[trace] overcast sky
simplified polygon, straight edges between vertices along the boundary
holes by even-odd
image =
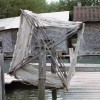
[[[52,1],[55,2],[60,0],[47,0],[48,4],[49,3]]]

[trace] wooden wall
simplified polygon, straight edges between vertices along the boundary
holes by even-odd
[[[12,56],[12,54],[14,50],[15,42],[16,44],[17,32],[19,30],[15,29],[11,29],[13,30],[8,30],[0,31],[0,42],[2,42],[2,47],[1,48],[3,53],[4,51],[5,56]]]

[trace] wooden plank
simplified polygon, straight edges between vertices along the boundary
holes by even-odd
[[[71,78],[74,76],[75,72],[75,68],[77,63],[77,59],[79,48],[80,43],[82,36],[82,35],[84,32],[84,23],[82,27],[82,32],[81,33],[78,37],[77,44],[73,55],[75,56],[71,56],[74,58],[72,58],[72,62],[68,72],[67,79],[67,85],[71,84],[70,83]]]
[[[69,52],[70,58],[70,64],[71,64],[73,60],[73,56],[74,52],[73,53],[73,48],[69,48]]]
[[[56,48],[54,46],[51,50],[51,55],[52,53],[51,60],[51,73],[56,74],[56,62],[55,64],[57,54],[56,53]],[[57,91],[55,87],[53,90],[52,88],[52,100],[56,100],[57,98]],[[53,55],[53,59],[52,57]],[[59,55],[58,54],[58,56],[59,56]],[[55,61],[54,62],[54,60],[55,60]]]
[[[25,81],[28,81],[26,80],[30,81],[30,83],[36,86],[38,86],[38,77],[39,73],[38,69],[34,68],[34,66],[30,64],[29,64],[25,66],[24,67],[17,71],[16,72],[16,77]],[[51,72],[47,71],[46,74],[46,86],[49,87],[53,88],[51,87],[56,88],[63,88],[63,85],[60,79],[57,74],[52,74]]]
[[[53,48],[51,49],[51,54],[53,55],[51,56],[51,71],[52,73],[56,73],[56,63],[55,62],[56,61],[56,51],[55,48]],[[52,57],[53,56],[53,57]],[[55,60],[55,61],[54,60]]]
[[[4,77],[3,66],[4,68],[4,59],[3,54],[0,53],[0,97],[1,99],[0,100],[5,100],[5,90]]]
[[[40,46],[40,53],[41,51],[39,58],[39,77],[38,90],[38,100],[45,100],[45,89],[46,75],[46,59],[45,46],[42,50]]]
[[[75,66],[78,67],[91,67],[89,68],[94,67],[100,67],[100,64],[83,64],[79,63]],[[70,67],[70,63],[64,63],[64,66],[69,67]],[[46,66],[49,67],[51,66],[51,63],[46,63]],[[29,64],[36,65],[36,66],[40,64],[38,63],[31,63]]]
[[[75,70],[79,72],[81,71],[82,72],[100,72],[100,64],[83,64],[77,63],[79,64],[76,64]],[[51,70],[51,66],[50,68],[51,64],[52,63],[46,63],[47,70],[50,71]],[[64,63],[64,65],[68,71],[69,67],[70,69],[70,63]],[[29,63],[31,64],[35,66],[36,66],[37,69],[39,64],[37,63],[36,63]],[[60,65],[59,64],[59,66],[60,66]]]
[[[2,85],[1,74],[1,65],[0,67],[0,96],[2,99]]]
[[[75,76],[73,77],[70,83],[69,87],[69,91],[65,93],[64,94],[65,97],[62,99],[67,100],[100,100],[100,72],[76,72]]]

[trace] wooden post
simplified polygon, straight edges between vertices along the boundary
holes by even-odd
[[[53,48],[51,49],[51,54],[53,55],[51,56],[51,71],[53,73],[56,74],[56,64],[54,60],[54,59],[56,60],[55,57],[56,57],[56,51],[55,48]],[[52,57],[53,56],[53,58]],[[54,59],[53,59],[54,58]]]
[[[0,53],[0,97],[1,99],[0,100],[5,100],[5,90],[4,77],[3,66],[4,68],[4,59],[3,54]]]
[[[46,74],[46,56],[45,47],[43,48],[39,48],[41,49],[40,52],[41,52],[39,58],[39,79],[38,92],[38,100],[45,100],[45,88]]]
[[[69,48],[69,52],[70,60],[70,64],[71,64],[73,60],[73,56],[74,52],[73,53],[73,48]]]
[[[55,88],[53,89],[52,90],[52,100],[57,100],[57,89]]]
[[[51,54],[53,55],[53,58],[52,58],[52,56],[51,56],[51,73],[56,74],[56,63],[54,62],[54,59],[56,60],[55,57],[56,57],[56,51],[55,48],[53,48],[51,49]],[[52,89],[52,100],[56,100],[57,99],[57,89],[56,88]],[[53,59],[54,58],[54,59]]]
[[[72,48],[72,43],[71,38],[67,38],[67,46],[68,48]]]

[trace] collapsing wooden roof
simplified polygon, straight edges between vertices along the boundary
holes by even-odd
[[[0,19],[0,32],[1,30],[14,29],[18,29],[19,28],[20,20],[20,16],[16,17],[6,18]],[[39,15],[46,18],[47,17],[53,18],[54,19],[58,19],[62,21],[66,21],[66,23],[69,19],[69,11],[60,11],[62,12],[58,12],[46,13],[40,13]]]
[[[47,18],[43,17],[38,14],[33,13],[30,11],[24,10],[23,12],[22,10],[20,26],[17,36],[17,40],[14,53],[13,56],[12,63],[11,61],[11,66],[9,72],[9,73],[13,75],[19,79],[22,79],[29,82],[30,83],[36,85],[38,85],[38,71],[35,67],[34,69],[34,65],[29,65],[30,59],[27,58],[30,56],[30,51],[32,39],[34,36],[37,40],[39,44],[40,41],[37,39],[37,29],[38,30],[42,30],[41,31],[40,35],[41,39],[46,47],[48,52],[51,53],[50,49],[49,51],[49,45],[44,42],[43,37],[46,39],[50,37],[47,36],[49,35],[45,33],[45,28],[50,26],[55,27],[61,28],[70,29],[67,33],[62,35],[59,40],[57,40],[51,45],[50,46],[52,48],[55,46],[59,45],[62,42],[66,40],[66,38],[72,35],[80,29],[81,29],[82,25],[82,23],[80,22],[66,22],[62,21],[52,18]],[[61,77],[59,73],[54,75],[48,72],[47,71],[46,81],[46,85],[52,87],[58,87],[56,88],[63,87],[63,81],[62,83]],[[39,52],[37,52],[35,56],[34,54],[32,59],[34,59],[39,56]],[[67,77],[63,80],[66,84]],[[55,62],[58,67],[58,62],[55,61]],[[52,42],[51,40],[49,44]],[[37,28],[38,26],[38,29]]]

